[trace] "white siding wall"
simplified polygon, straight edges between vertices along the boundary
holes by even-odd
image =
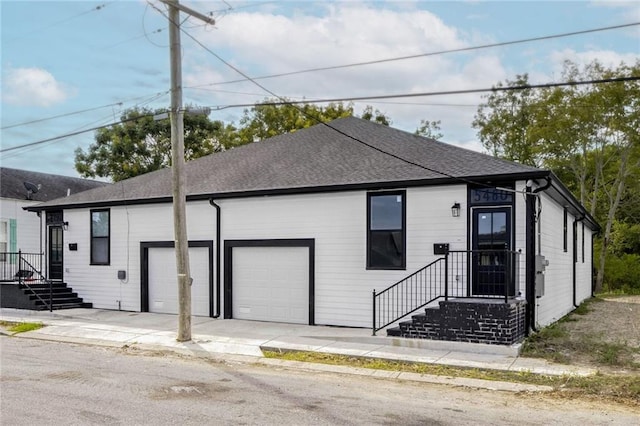
[[[433,255],[433,243],[450,243],[452,249],[466,249],[466,187],[461,185],[424,188],[408,188],[406,198],[407,224],[406,270],[398,271],[366,270],[366,206],[367,196],[365,191],[218,200],[222,213],[223,239],[260,239],[315,238],[315,320],[317,324],[343,325],[369,327],[371,323],[372,291],[383,289],[436,259]],[[462,202],[461,217],[455,219],[451,215],[451,206],[455,201]]]
[[[40,219],[35,213],[24,211],[22,207],[38,204],[40,202],[4,198],[0,198],[0,219],[8,221],[15,218],[17,226],[17,249],[29,253],[41,253],[40,242]]]
[[[563,222],[564,208],[549,198],[543,191],[541,195],[542,207],[541,221],[542,225],[541,236],[541,253],[549,262],[545,274],[545,295],[537,300],[537,325],[545,326],[558,320],[574,309],[573,288],[573,222],[575,218],[572,214],[568,212],[567,225],[567,250],[564,252],[563,231]],[[581,260],[581,226],[579,222],[577,243],[578,253],[578,262],[576,266],[576,304],[590,296],[591,287],[590,276],[591,254],[591,232],[585,228],[585,234],[589,244],[585,244],[585,264]]]
[[[521,252],[519,259],[519,277],[518,285],[516,289],[516,296],[521,299],[526,299],[526,277],[527,271],[526,258],[527,254],[526,235],[526,195],[522,194],[526,191],[526,181],[518,181],[515,185],[515,190],[519,191],[514,194],[515,200],[514,225],[515,243],[514,250]]]
[[[586,226],[584,226],[584,258],[582,255],[582,243],[583,235],[582,228],[582,223],[578,223],[578,261],[576,265],[577,301],[579,303],[591,296],[592,292],[592,270],[593,264],[592,241],[592,236],[593,232]]]
[[[87,302],[92,302],[95,308],[118,309],[140,311],[140,241],[174,241],[172,211],[171,204],[152,204],[123,207],[110,207],[111,233],[111,254],[110,265],[90,265],[90,209],[65,210],[64,217],[69,223],[69,228],[64,234],[64,279]],[[215,210],[206,202],[189,203],[187,208],[188,228],[188,236],[190,240],[215,240]],[[127,279],[122,281],[117,278],[117,270],[127,270]],[[68,243],[78,243],[78,251],[69,251]],[[192,265],[191,268],[208,268],[208,265]]]

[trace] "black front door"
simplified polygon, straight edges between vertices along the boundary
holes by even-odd
[[[61,226],[49,226],[49,237],[48,258],[49,274],[48,278],[54,280],[63,280],[63,230]]]
[[[512,237],[511,232],[511,207],[498,207],[494,208],[473,208],[472,265],[472,294],[477,295],[505,295],[505,286],[513,282],[510,278],[512,273],[511,244]],[[509,295],[513,295],[515,288],[509,288]]]

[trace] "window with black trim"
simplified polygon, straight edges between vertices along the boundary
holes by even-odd
[[[91,210],[91,231],[90,254],[90,263],[93,265],[110,265],[110,209],[103,209],[101,210]]]
[[[568,251],[568,231],[567,227],[568,219],[568,213],[566,207],[564,210],[563,235],[563,251],[566,252]]]
[[[406,263],[405,255],[406,213],[405,203],[406,191],[396,191],[392,192],[367,193],[367,269],[405,269]]]

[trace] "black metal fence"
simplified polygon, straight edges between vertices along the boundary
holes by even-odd
[[[515,296],[520,274],[519,270],[520,252],[501,250],[465,250],[463,251],[449,251],[442,257],[380,292],[373,291],[373,334],[391,324],[441,298],[445,300],[452,298],[502,298],[506,302]]]
[[[51,311],[53,307],[53,295],[52,282],[44,277],[42,272],[43,260],[43,253],[24,253],[20,251],[18,252],[6,252],[0,253],[0,282],[14,282],[26,289],[45,305]],[[48,301],[43,299],[38,292],[36,292],[32,286],[38,286],[41,288],[43,284],[48,286]]]
[[[34,280],[42,278],[42,271],[43,253],[27,253],[19,251],[20,252],[6,252],[0,253],[0,281],[17,281],[21,278],[25,280]]]

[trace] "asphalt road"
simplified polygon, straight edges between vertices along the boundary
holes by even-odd
[[[217,425],[234,424],[287,425],[324,424],[471,425],[480,424],[503,425],[548,425],[637,424],[640,413],[629,409],[576,401],[554,400],[546,396],[505,393],[328,373],[314,373],[240,364],[226,364],[162,353],[140,352],[128,349],[103,348],[2,336],[0,340],[1,357],[0,425],[108,425],[115,424],[138,425]]]

